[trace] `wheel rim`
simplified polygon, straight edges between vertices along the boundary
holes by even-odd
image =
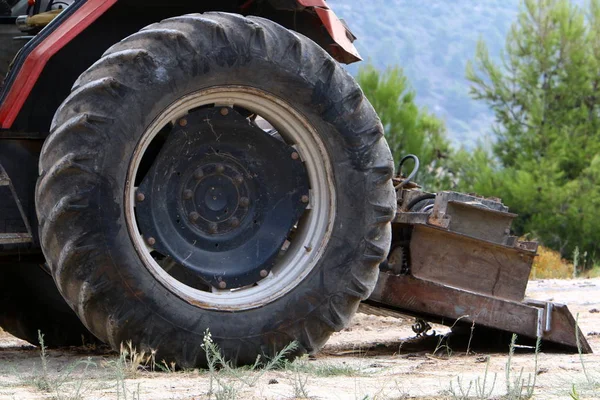
[[[249,309],[262,306],[284,295],[297,286],[314,269],[329,241],[335,215],[335,201],[334,182],[330,160],[324,144],[315,130],[304,117],[284,101],[264,91],[242,86],[222,86],[200,91],[184,96],[165,109],[146,130],[137,145],[129,165],[125,196],[127,227],[135,247],[146,268],[169,290],[188,302],[206,309],[231,310]],[[136,190],[144,173],[143,166],[160,133],[171,128],[199,109],[213,110],[234,109],[243,111],[273,130],[269,132],[271,136],[275,135],[288,146],[292,146],[295,154],[291,157],[302,163],[308,179],[309,195],[301,197],[306,207],[298,221],[294,223],[293,231],[280,250],[275,261],[268,271],[262,270],[259,279],[250,284],[232,289],[221,287],[214,280],[204,287],[195,285],[188,279],[182,279],[170,272],[153,247],[153,239],[143,233],[149,229],[136,214],[141,214],[140,197]],[[227,174],[228,166],[219,166],[221,173]],[[193,219],[199,219],[197,215],[192,215]]]

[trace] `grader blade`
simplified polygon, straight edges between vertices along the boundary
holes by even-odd
[[[452,192],[442,192],[435,195],[415,189],[398,191],[398,212],[393,225],[393,241],[387,263],[382,264],[380,276],[375,289],[368,301],[369,305],[393,309],[406,314],[452,326],[457,320],[553,343],[570,350],[591,353],[592,349],[581,332],[566,305],[525,299],[525,292],[528,279],[537,249],[537,243],[520,241],[510,234],[511,221],[516,217],[497,199],[489,199]]]

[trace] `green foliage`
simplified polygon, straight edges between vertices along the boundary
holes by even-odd
[[[588,262],[594,262],[599,255],[600,232],[597,228],[600,221],[600,74],[600,1],[592,0],[587,12],[567,0],[524,0],[517,20],[510,29],[500,63],[492,59],[484,42],[479,41],[474,61],[467,63],[467,77],[471,83],[471,96],[489,105],[494,112],[496,123],[494,129],[497,139],[489,152],[480,146],[471,156],[463,155],[466,164],[460,175],[460,188],[486,195],[500,196],[520,216],[516,226],[518,234],[531,233],[546,245],[560,251],[564,257],[570,257],[577,246],[589,255]]]
[[[424,108],[418,107],[415,102],[415,92],[410,86],[402,70],[398,67],[389,69],[381,73],[371,65],[367,65],[359,70],[357,79],[366,96],[374,107],[383,123],[386,138],[397,163],[405,155],[411,153],[417,155],[421,162],[421,169],[415,180],[432,190],[449,185],[450,177],[448,173],[447,162],[451,155],[451,149],[447,139],[445,127],[442,121]],[[406,164],[404,173],[408,174],[413,166],[412,162]]]
[[[491,124],[493,117],[485,105],[470,99],[464,72],[467,59],[472,57],[478,39],[483,38],[489,43],[491,57],[496,58],[500,53],[502,43],[518,10],[519,0],[488,0],[484,1],[464,0],[395,1],[383,0],[327,0],[329,4],[339,17],[344,18],[352,31],[358,38],[355,44],[363,58],[371,61],[377,69],[384,70],[389,66],[400,65],[417,93],[417,104],[425,106],[445,121],[452,143],[471,148]],[[355,75],[358,70],[358,65],[354,64],[347,67]]]

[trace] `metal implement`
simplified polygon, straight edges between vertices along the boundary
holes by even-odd
[[[591,353],[592,349],[581,332],[576,337],[577,324],[566,305],[525,299],[525,291],[538,243],[520,241],[510,234],[511,221],[516,217],[498,200],[453,192],[427,193],[415,188],[398,190],[398,211],[394,221],[392,245],[388,262],[382,265],[378,282],[367,304],[372,306],[389,308],[405,314],[451,326],[458,320],[554,343],[570,350]]]

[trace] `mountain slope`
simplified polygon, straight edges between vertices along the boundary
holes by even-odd
[[[455,144],[470,147],[479,139],[490,133],[493,116],[484,104],[471,100],[468,94],[470,84],[465,78],[466,62],[474,56],[477,41],[480,37],[486,42],[493,56],[499,57],[511,24],[515,20],[519,7],[519,0],[454,0],[450,1],[432,0],[413,1],[403,0],[328,0],[329,4],[340,18],[344,19],[358,39],[355,43],[364,59],[370,61],[377,67],[383,69],[389,66],[398,65],[402,67],[417,93],[417,101],[445,120],[448,127],[450,137]],[[359,65],[352,65],[347,68],[354,74]]]

